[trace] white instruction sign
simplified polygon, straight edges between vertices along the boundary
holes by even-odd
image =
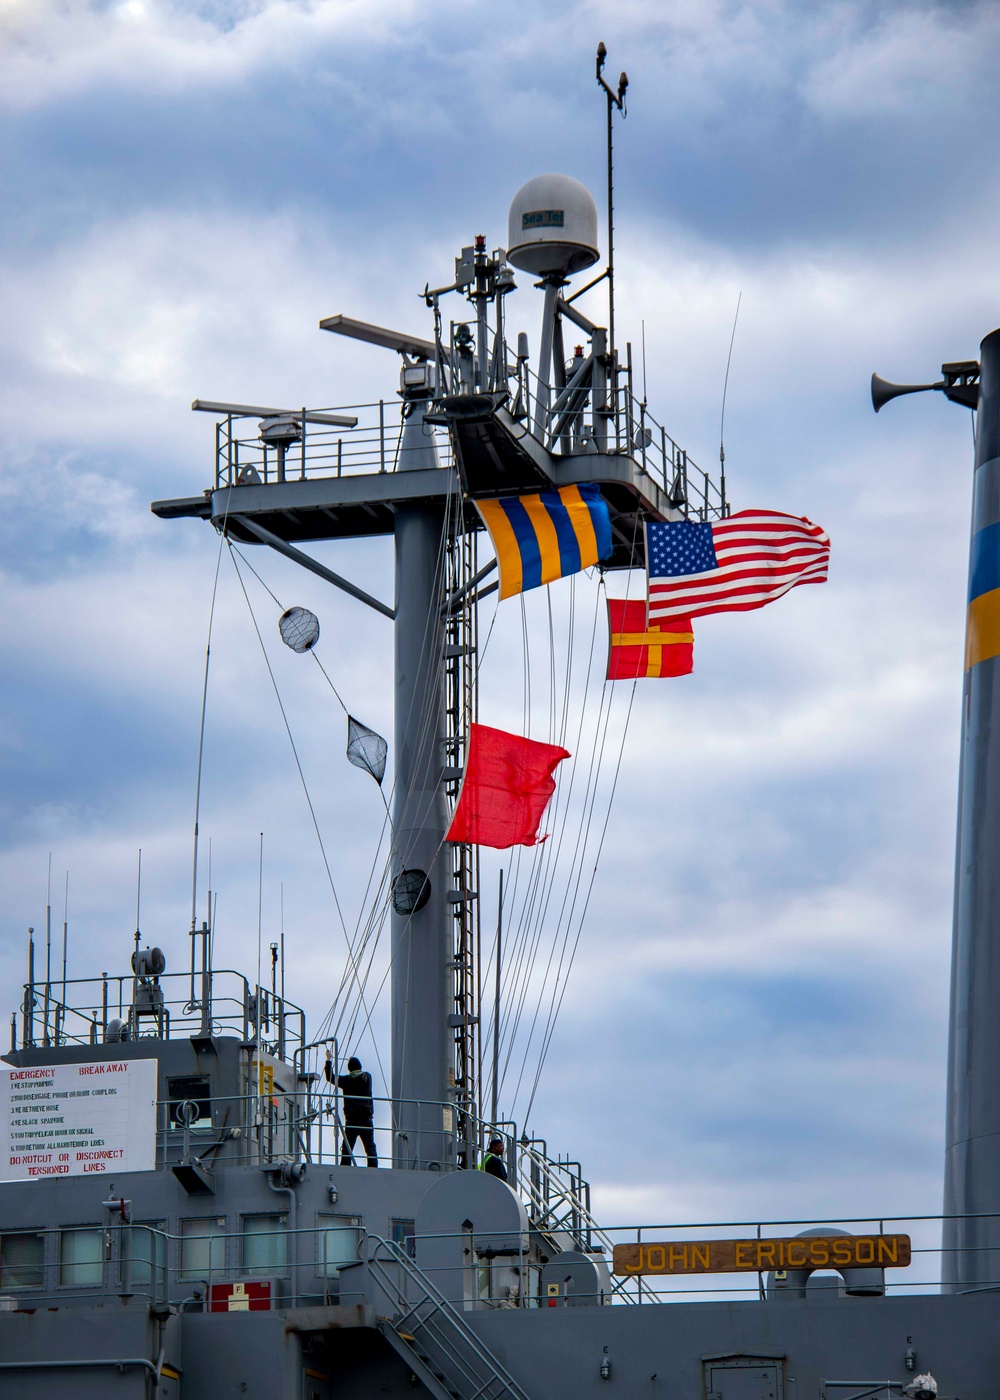
[[[155,1165],[157,1066],[156,1059],[134,1059],[27,1068],[0,1067],[0,1180],[23,1180],[61,1175],[152,1170]]]

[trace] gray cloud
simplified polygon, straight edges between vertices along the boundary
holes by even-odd
[[[965,415],[941,402],[909,400],[872,419],[864,397],[868,372],[918,379],[967,354],[1000,317],[991,123],[998,22],[990,5],[575,5],[545,4],[527,24],[507,9],[409,5],[131,3],[115,6],[8,5],[0,45],[0,87],[14,134],[4,172],[10,258],[3,276],[2,657],[4,787],[0,975],[14,1005],[26,924],[40,925],[47,853],[70,872],[74,970],[123,966],[130,942],[136,847],[148,871],[144,929],[183,962],[200,677],[217,540],[202,527],[153,521],[148,499],[200,491],[211,475],[211,422],[186,411],[194,395],[320,405],[392,395],[392,357],[316,335],[318,317],[339,310],[421,331],[420,289],[476,231],[503,242],[508,195],[540,167],[566,168],[601,187],[601,112],[589,69],[598,37],[631,73],[632,111],[620,131],[619,317],[637,352],[644,320],[651,409],[704,467],[715,467],[722,374],[737,294],[743,294],[727,411],[727,462],[734,501],[811,514],[834,538],[832,580],[756,614],[699,623],[694,677],[639,687],[600,872],[530,1125],[592,1167],[600,1207],[618,1219],[838,1213],[898,1200],[909,1210],[937,1208],[970,432]],[[343,974],[343,939],[244,599],[224,560],[212,673],[203,830],[212,836],[221,957],[254,970],[257,834],[265,831],[265,928],[275,931],[283,880],[293,985],[321,1016]],[[316,804],[350,930],[358,916],[383,810],[371,781],[343,762],[343,717],[315,669],[279,648],[272,603],[249,581]],[[324,663],[359,717],[391,734],[389,626],[259,550],[252,557],[277,595],[321,614]],[[524,713],[520,612],[513,602],[500,608],[483,673],[483,718],[518,727]],[[546,600],[529,598],[534,734],[549,726]],[[384,543],[325,549],[335,566],[387,597],[390,562]],[[536,339],[537,298],[524,278],[511,314]],[[568,586],[551,591],[558,638],[565,636]],[[594,616],[596,581],[579,582],[580,615]],[[487,891],[501,861],[486,857]]]

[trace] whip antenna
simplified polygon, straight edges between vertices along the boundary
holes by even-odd
[[[739,291],[736,310],[734,318],[724,380],[720,421],[720,491],[723,514],[726,513],[725,468],[724,429],[725,410],[729,376],[737,323],[741,304],[742,292]]]
[[[627,114],[625,98],[628,82],[627,74],[623,71],[620,75],[616,92],[602,76],[607,57],[606,45],[600,41],[596,55],[596,78],[607,99],[607,195],[608,259],[607,274],[609,289],[609,349],[613,358],[615,354],[614,254],[614,191],[613,168],[613,116],[616,109],[624,118]]]

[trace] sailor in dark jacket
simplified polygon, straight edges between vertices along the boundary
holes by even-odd
[[[334,1075],[331,1051],[327,1049],[324,1069],[326,1080],[341,1090],[343,1098],[344,1140],[341,1156],[341,1165],[354,1165],[352,1149],[359,1137],[367,1155],[367,1167],[378,1168],[378,1159],[373,1130],[373,1100],[371,1075],[363,1070],[360,1060],[352,1056],[348,1061],[348,1073],[344,1075]]]
[[[479,1169],[498,1178],[505,1182],[509,1179],[503,1159],[504,1144],[502,1138],[495,1137],[490,1140],[487,1151],[483,1158]]]

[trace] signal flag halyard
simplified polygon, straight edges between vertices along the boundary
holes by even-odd
[[[499,565],[501,600],[579,571],[609,558],[612,552],[610,513],[598,485],[591,483],[580,484],[516,497],[475,500],[478,510],[491,537]]]
[[[693,634],[689,618],[677,618],[663,628],[657,622],[647,626],[645,600],[622,600],[609,598],[607,602],[609,627],[608,680],[627,680],[650,677],[673,677],[689,674],[693,669]]]
[[[826,582],[831,544],[827,533],[807,519],[776,512],[746,510],[715,522],[652,522],[645,525],[648,590],[648,618],[650,623],[726,611],[741,611],[760,608],[798,585]]]
[[[454,842],[467,842],[503,849],[516,845],[536,845],[539,824],[555,787],[554,772],[559,763],[571,755],[565,748],[536,741],[473,722],[470,726],[467,757],[461,790],[453,819],[445,839]]]

